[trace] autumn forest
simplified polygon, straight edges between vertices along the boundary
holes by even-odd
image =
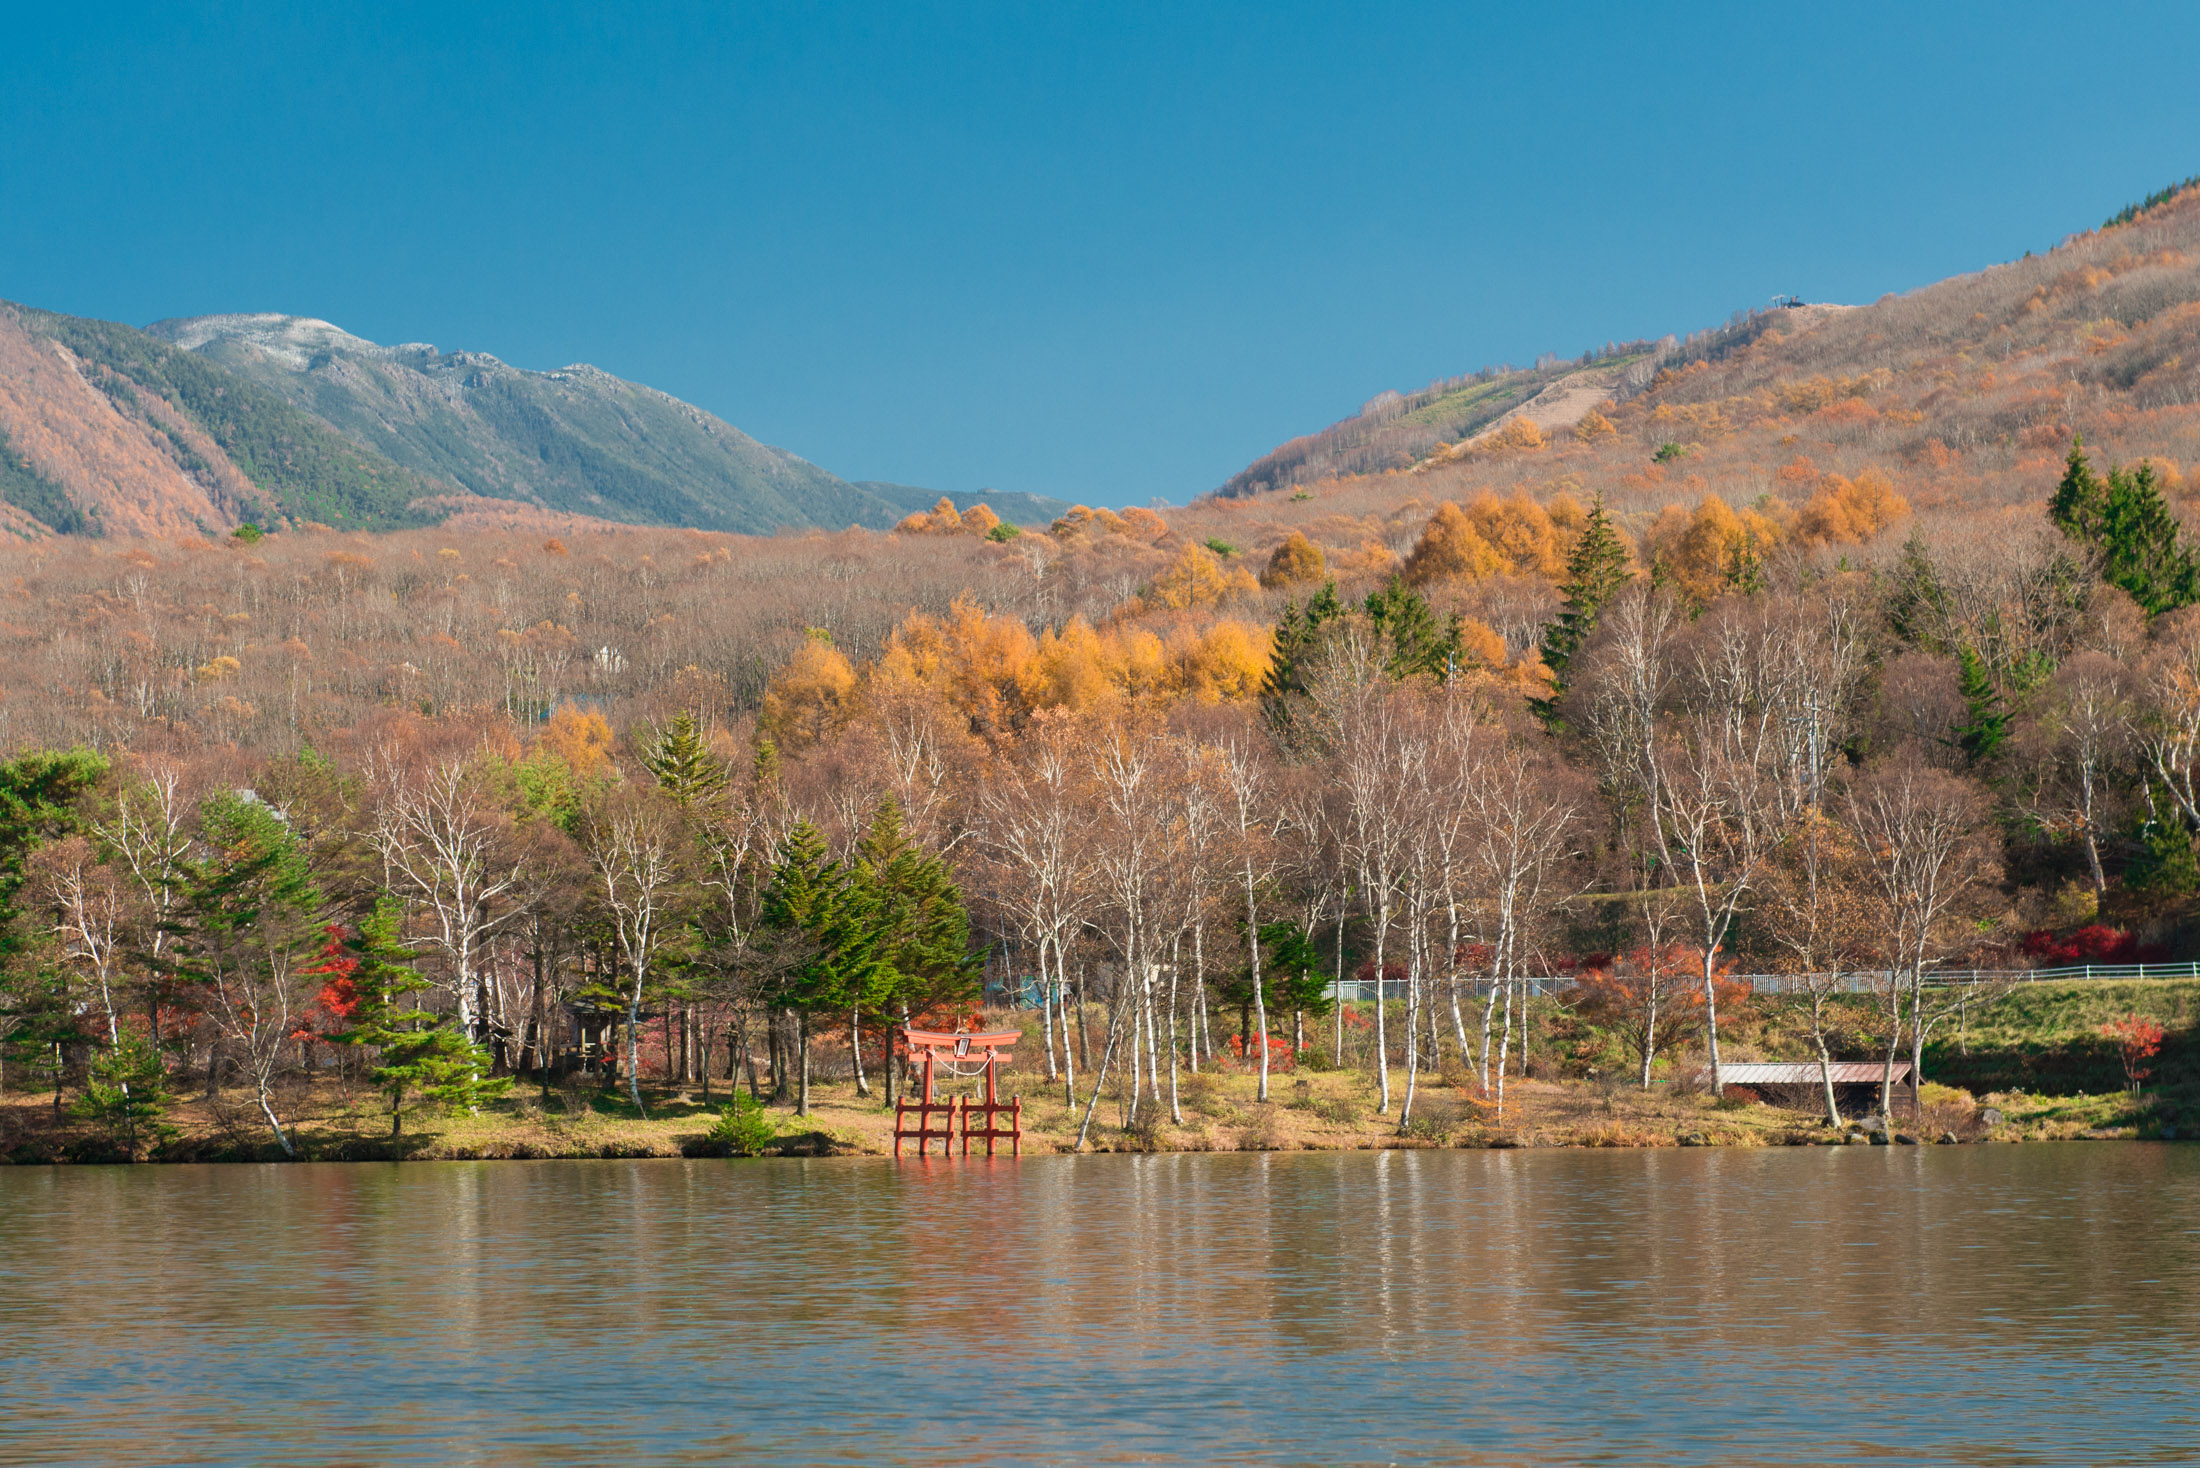
[[[2200,556],[2188,527],[2200,474],[2200,194],[2185,191],[2039,255],[1862,307],[1779,305],[1688,338],[1614,345],[1540,367],[1494,419],[1460,406],[1502,372],[1392,395],[1184,509],[1073,509],[1043,529],[947,500],[892,529],[747,537],[512,511],[369,535],[300,520],[152,539],[43,535],[0,549],[0,1127],[23,1156],[304,1155],[341,1094],[348,1135],[399,1139],[554,1093],[629,1115],[697,1114],[706,1145],[750,1151],[825,1105],[879,1110],[905,1085],[892,1028],[991,1020],[1021,1028],[1016,1084],[1046,1098],[1061,1146],[1272,1145],[1271,1106],[1321,1107],[1349,1079],[1356,1138],[1512,1135],[1528,1094],[1600,1094],[1615,1142],[1620,1091],[1728,1093],[1727,1066],[1777,1060],[1818,1067],[1823,1084],[1746,1095],[1788,1130],[1872,1114],[1955,1136],[1983,1092],[2096,1088],[2105,1063],[2158,1127],[2184,1114],[2182,988],[2092,1015],[2060,1074],[1980,1059],[1971,1033],[2028,969],[2200,958]],[[1837,1095],[1830,1066],[1866,1060],[1878,1084]],[[1201,1127],[1232,1087],[1233,1143]]]

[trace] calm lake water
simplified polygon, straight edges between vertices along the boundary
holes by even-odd
[[[0,1169],[0,1462],[9,1463],[1372,1463],[2188,1463],[2200,1458],[2200,1146],[2080,1144],[1957,1148],[1192,1155],[887,1164],[874,1160]]]

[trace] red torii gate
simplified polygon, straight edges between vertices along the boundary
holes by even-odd
[[[1008,1061],[1008,1050],[1022,1037],[1019,1031],[976,1033],[929,1032],[903,1027],[902,1034],[908,1057],[922,1061],[922,1098],[898,1097],[894,1154],[900,1157],[904,1138],[915,1138],[919,1156],[928,1155],[929,1142],[936,1137],[942,1142],[942,1156],[950,1155],[958,1121],[963,1155],[968,1157],[973,1136],[985,1139],[986,1156],[994,1155],[996,1138],[1010,1139],[1013,1155],[1020,1156],[1020,1094],[1004,1105],[997,1098],[997,1070]],[[950,1102],[936,1099],[934,1087],[934,1063],[944,1064],[951,1075],[974,1074],[959,1067],[961,1062],[974,1062],[983,1067],[986,1091],[982,1103],[963,1098]],[[973,1115],[983,1113],[984,1127],[973,1129]],[[997,1124],[1000,1113],[1007,1113],[1010,1125],[1004,1129]],[[907,1123],[911,1112],[916,1113],[917,1127],[912,1131]],[[932,1126],[936,1114],[942,1124]]]

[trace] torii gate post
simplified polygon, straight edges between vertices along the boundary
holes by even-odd
[[[904,1027],[902,1033],[908,1055],[922,1060],[922,1098],[913,1102],[905,1095],[897,1100],[895,1155],[900,1157],[904,1138],[915,1138],[919,1156],[928,1155],[929,1141],[935,1137],[942,1141],[942,1156],[949,1155],[956,1131],[960,1129],[962,1155],[969,1156],[972,1137],[984,1138],[987,1156],[994,1156],[997,1138],[1008,1138],[1012,1144],[1012,1155],[1020,1156],[1020,1094],[1004,1105],[998,1101],[997,1070],[1008,1061],[1008,1052],[1022,1035],[1019,1031],[976,1033],[927,1032]],[[954,1104],[937,1100],[935,1093],[935,1060],[953,1066],[957,1061],[974,1059],[984,1066],[985,1094],[982,1103],[959,1098]],[[1005,1129],[998,1126],[999,1113],[1007,1112],[1011,1124]],[[912,1131],[906,1124],[911,1111],[917,1114],[918,1127]],[[973,1128],[973,1117],[982,1113],[983,1128]],[[940,1114],[943,1124],[935,1130],[932,1123],[935,1112]]]

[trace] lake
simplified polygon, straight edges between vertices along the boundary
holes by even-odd
[[[176,1464],[1209,1463],[2189,1462],[2200,1456],[2200,1147],[2135,1143],[1859,1149],[1191,1154],[892,1164],[879,1159],[0,1169],[0,1462]]]

